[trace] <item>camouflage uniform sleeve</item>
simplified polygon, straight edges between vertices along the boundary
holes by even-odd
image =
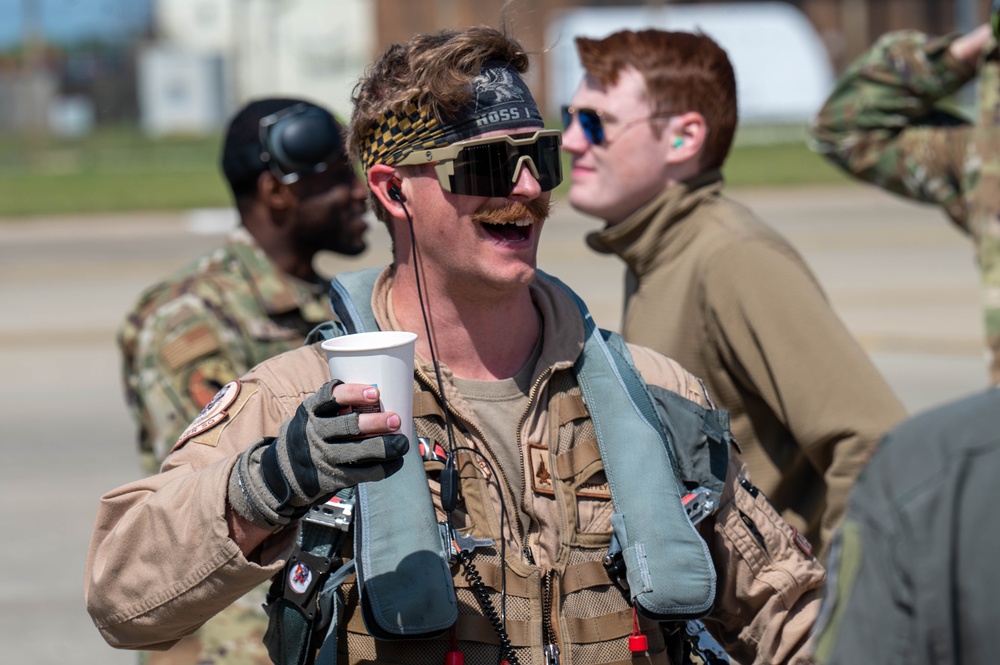
[[[132,314],[126,322],[119,339],[123,357],[124,382],[130,408],[138,425],[141,464],[145,473],[154,473],[187,426],[201,411],[221,387],[247,371],[247,359],[240,356],[240,345],[225,341],[234,334],[221,307],[221,301],[207,284],[202,284]]]
[[[812,123],[810,130],[813,148],[847,173],[905,197],[940,205],[955,222],[964,228],[968,217],[964,173],[972,127],[965,119],[937,107],[939,101],[957,91],[975,75],[974,68],[960,63],[949,54],[948,48],[958,35],[933,38],[911,30],[885,34],[872,48],[849,67]]]

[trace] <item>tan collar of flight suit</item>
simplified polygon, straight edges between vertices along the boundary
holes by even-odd
[[[647,272],[657,263],[671,258],[683,251],[686,245],[685,236],[693,236],[697,230],[679,222],[689,219],[689,213],[707,200],[718,196],[724,184],[720,170],[711,170],[667,188],[623,222],[589,234],[586,239],[588,246],[600,253],[618,255],[624,260],[633,274],[641,275]]]
[[[539,625],[547,593],[550,598],[549,621],[564,650],[576,643],[624,642],[632,629],[632,613],[625,605],[611,610],[604,606],[562,607],[565,596],[593,588],[606,590],[610,582],[602,563],[610,537],[611,494],[602,489],[603,468],[597,443],[572,368],[584,345],[583,324],[576,304],[559,286],[540,278],[531,285],[532,298],[544,320],[544,334],[540,356],[533,373],[530,406],[522,418],[521,435],[522,468],[497,470],[497,475],[524,472],[522,502],[532,521],[526,537],[508,521],[503,531],[506,536],[506,590],[508,597],[521,599],[517,606],[529,608],[526,614],[508,609],[507,628],[514,646],[538,648],[542,640]],[[477,537],[501,541],[500,516],[503,507],[509,517],[518,513],[506,485],[502,497],[497,487],[505,484],[476,454],[460,451],[457,455],[461,484],[461,502],[452,518],[456,528]],[[448,444],[433,366],[426,359],[417,356],[414,412],[417,436],[426,436],[447,450]],[[447,402],[454,413],[456,445],[472,447],[489,455],[489,443],[483,440],[475,421],[475,411],[454,386],[447,364],[439,365]],[[371,300],[377,323],[384,329],[400,328],[391,307],[391,273],[387,269],[377,279]],[[484,582],[495,594],[501,587],[501,561],[498,547],[479,550],[474,560]],[[485,618],[462,614],[456,628],[458,639],[489,642],[496,637]],[[643,619],[640,625],[649,638],[651,650],[662,650],[662,635]],[[456,566],[454,582],[461,601],[471,585],[461,569]],[[443,466],[440,462],[427,462],[432,493],[440,493],[433,474]],[[359,615],[355,612],[346,625],[351,633],[365,632]],[[691,387],[678,380],[675,390],[691,398]],[[540,489],[537,464],[551,481]],[[435,498],[438,520],[446,519]],[[533,564],[526,559],[525,547],[530,549]],[[491,456],[494,469],[500,462]]]

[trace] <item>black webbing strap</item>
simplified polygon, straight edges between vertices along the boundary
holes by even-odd
[[[338,554],[346,538],[353,505],[355,487],[342,489],[330,503],[314,508],[302,519],[297,543],[280,575],[270,587],[266,609],[269,615],[269,624],[264,639],[271,660],[277,665],[312,665],[316,652],[336,622],[336,589],[353,570],[353,561],[341,566]]]

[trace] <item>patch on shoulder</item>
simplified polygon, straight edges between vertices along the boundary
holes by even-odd
[[[197,417],[179,437],[171,452],[176,450],[189,440],[198,435],[209,430],[225,420],[228,416],[228,410],[237,399],[241,391],[241,382],[237,380],[228,383],[222,387],[208,403]]]
[[[187,374],[186,384],[189,397],[199,408],[204,409],[217,397],[218,393],[232,377],[237,376],[229,361],[219,357],[211,356],[196,363]]]

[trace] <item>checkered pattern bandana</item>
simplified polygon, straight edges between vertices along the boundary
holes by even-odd
[[[411,102],[404,110],[402,115],[397,115],[391,111],[382,116],[379,121],[364,138],[361,153],[361,161],[366,172],[375,163],[392,165],[416,150],[427,150],[446,145],[448,141],[445,136],[445,130],[431,114],[426,106],[419,108]]]
[[[390,112],[385,113],[363,139],[360,154],[365,172],[376,163],[393,165],[415,151],[432,149],[477,136],[496,129],[539,128],[544,126],[539,110],[527,86],[519,74],[505,62],[491,61],[484,64],[480,72],[471,82],[471,100],[452,123],[442,124],[435,119],[427,106],[418,107],[411,102],[400,115]]]

